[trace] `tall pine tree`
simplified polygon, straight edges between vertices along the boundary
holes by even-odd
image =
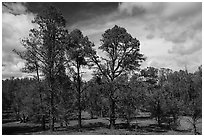
[[[64,59],[64,47],[66,43],[67,34],[68,34],[66,29],[65,28],[66,22],[59,10],[52,6],[50,6],[45,10],[41,13],[37,15],[35,19],[34,18],[33,23],[37,24],[37,28],[31,29],[30,32],[29,37],[26,38],[22,40],[22,44],[26,50],[22,52],[15,51],[19,54],[22,59],[26,60],[26,69],[32,71],[30,72],[37,71],[37,75],[39,75],[39,72],[43,74],[45,78],[48,87],[49,95],[50,127],[51,131],[55,130],[54,129],[54,121],[55,101],[54,103],[55,97],[55,93],[56,91],[55,86],[56,80],[55,76],[59,74],[61,69],[62,63]]]

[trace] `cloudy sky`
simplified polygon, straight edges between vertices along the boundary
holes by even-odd
[[[192,3],[150,3],[152,2],[141,3],[137,2],[133,3],[127,2],[129,3],[101,3],[97,2],[87,3],[81,3],[76,3],[3,3],[2,8],[2,78],[4,79],[13,76],[18,78],[26,75],[19,71],[23,64],[22,60],[12,52],[13,49],[22,50],[23,49],[20,43],[20,39],[28,36],[29,30],[35,26],[31,22],[35,16],[49,4],[56,6],[62,13],[67,21],[67,29],[71,31],[76,28],[80,29],[84,35],[87,35],[92,42],[94,42],[97,47],[100,45],[101,34],[106,30],[116,25],[126,28],[130,34],[140,40],[141,46],[141,51],[148,59],[140,66],[143,68],[148,66],[169,68],[176,70],[184,69],[186,67],[190,72],[194,72],[198,66],[202,64],[202,2]],[[86,78],[91,78],[89,70],[85,75]],[[102,52],[98,51],[102,56]]]

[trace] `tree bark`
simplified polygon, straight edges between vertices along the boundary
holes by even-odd
[[[196,125],[196,121],[193,117],[193,127],[194,135],[197,135],[198,134]]]
[[[197,131],[196,126],[197,125],[193,124],[194,130],[194,134],[197,135],[198,134]]]
[[[50,106],[51,104],[50,108],[51,106],[50,117],[50,130],[53,131],[54,131],[54,108],[53,97],[54,99],[53,91],[51,91],[51,97],[50,104],[51,102]]]
[[[93,119],[93,112],[94,111],[90,110],[91,119]]]
[[[157,117],[158,125],[161,126],[161,110],[160,101],[158,101],[157,104]]]
[[[42,130],[45,130],[45,115],[43,113],[42,117],[42,121],[40,122],[42,122],[41,127],[42,125]]]
[[[128,113],[127,118],[127,128],[130,129],[130,113]]]
[[[110,114],[110,129],[115,129],[115,103],[113,99],[112,98],[111,96],[110,98],[110,111],[111,109]]]
[[[160,127],[161,125],[161,118],[159,114],[157,118],[158,124]]]
[[[78,126],[79,130],[80,130],[82,126],[81,121],[81,89],[80,74],[80,65],[78,61],[77,63],[77,79],[78,87],[77,85],[78,89],[77,87],[78,95]]]
[[[100,113],[101,119],[103,116],[103,108],[101,108]]]
[[[42,130],[45,130],[45,117],[43,113],[44,113],[43,110],[43,105],[42,96],[40,82],[39,72],[38,68],[38,64],[36,62],[36,68],[37,78],[39,89],[40,102],[41,116],[41,124]]]

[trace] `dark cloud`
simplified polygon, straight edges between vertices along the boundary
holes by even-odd
[[[27,12],[27,8],[25,7],[25,3],[20,2],[16,3],[18,2],[3,2],[2,5],[2,12],[5,13],[5,12],[10,13],[15,15],[24,14]]]
[[[142,7],[139,7],[135,6],[135,7],[130,10],[131,9],[126,9],[122,10],[124,9],[120,10],[120,15],[123,16],[127,16],[125,17],[130,16],[142,16],[144,13],[145,15],[146,9]]]
[[[28,10],[29,10],[34,13],[38,13],[43,10],[44,10],[46,6],[53,5],[59,9],[61,9],[60,10],[66,19],[68,24],[68,25],[72,25],[80,21],[90,20],[99,16],[106,15],[116,10],[118,6],[118,3],[116,2],[76,2],[48,2],[50,3],[44,2],[30,2],[28,3],[27,4]]]
[[[163,3],[159,3],[155,2],[154,3],[150,2],[143,2],[145,3],[139,2],[126,2],[128,3],[123,3],[119,5],[119,11],[123,13],[125,13],[132,16],[136,16],[141,15],[145,16],[145,14],[153,13],[157,13],[161,11],[163,8]]]

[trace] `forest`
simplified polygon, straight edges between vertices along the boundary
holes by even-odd
[[[170,68],[158,68],[152,67],[140,68],[142,62],[145,62],[146,58],[140,51],[140,41],[129,34],[125,28],[116,25],[112,28],[107,30],[102,34],[100,46],[96,45],[78,29],[69,32],[66,27],[66,21],[59,10],[52,6],[46,9],[33,20],[38,28],[31,28],[28,38],[22,38],[21,45],[26,49],[23,51],[14,50],[12,51],[25,61],[25,65],[21,71],[32,75],[34,77],[26,78],[13,78],[2,80],[2,134],[22,134],[30,130],[26,128],[16,133],[17,127],[6,127],[5,124],[16,122],[23,124],[33,124],[37,125],[37,131],[41,131],[45,134],[59,134],[60,130],[64,134],[69,134],[71,130],[75,134],[84,133],[88,128],[93,130],[97,128],[109,129],[111,131],[123,129],[131,134],[138,134],[158,132],[172,131],[185,132],[184,130],[178,128],[181,124],[182,118],[186,118],[191,127],[190,131],[185,131],[195,134],[202,134],[199,126],[202,116],[202,65],[199,66],[195,72],[191,73],[186,69],[184,70],[174,71]],[[89,69],[93,71],[91,80],[84,80],[85,69]],[[142,126],[137,122],[148,119],[155,122],[147,127]],[[97,52],[97,48],[103,52],[105,56],[100,56]],[[127,134],[121,130],[121,133],[116,132],[107,134]],[[93,122],[87,124],[87,120],[92,120]],[[104,134],[102,133],[92,133],[95,134]],[[72,126],[74,120],[74,126]]]

